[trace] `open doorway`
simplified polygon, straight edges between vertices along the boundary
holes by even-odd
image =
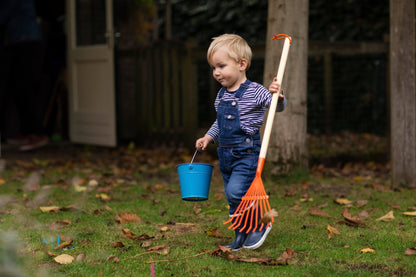
[[[40,101],[44,111],[43,118],[43,122],[47,133],[50,137],[52,141],[68,140],[68,117],[67,98],[66,57],[67,53],[66,48],[65,1],[47,0],[35,0],[36,9],[42,31],[44,56],[43,67],[43,76],[40,91],[41,98]]]
[[[46,135],[53,141],[67,140],[68,126],[66,84],[66,50],[65,1],[45,0],[33,0],[37,22],[40,29],[40,36],[37,27],[32,30],[36,30],[36,62],[32,62],[33,56],[23,54],[18,63],[14,58],[17,53],[9,50],[18,47],[11,43],[12,27],[14,23],[7,25],[14,12],[18,12],[26,6],[20,6],[16,7],[6,1],[1,7],[3,13],[0,28],[2,56],[1,79],[2,84],[1,89],[1,138],[2,142],[8,143],[21,134],[23,129],[27,131],[28,123],[24,124],[21,114],[22,107],[21,102],[26,102],[26,106],[36,107],[33,116],[37,118],[36,122],[42,122],[43,128],[42,132],[46,131]],[[19,96],[20,89],[19,82],[25,82],[23,70],[30,67],[33,74],[33,86],[30,86],[33,97],[31,100]],[[19,111],[17,108],[19,102]]]

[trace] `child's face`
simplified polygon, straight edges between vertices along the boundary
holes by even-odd
[[[227,51],[225,47],[221,47],[213,54],[210,60],[210,64],[213,70],[213,76],[221,85],[225,87],[230,91],[234,91],[238,89],[241,83],[243,83],[246,79],[245,71],[247,67],[247,61],[243,59],[239,62],[237,62],[229,56]]]

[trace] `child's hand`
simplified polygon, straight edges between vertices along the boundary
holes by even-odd
[[[199,150],[205,150],[210,142],[212,141],[212,138],[210,136],[206,135],[204,137],[200,138],[196,141],[195,148]]]
[[[278,92],[280,88],[280,84],[277,83],[277,78],[274,78],[272,83],[271,83],[269,87],[269,91],[273,94],[273,93],[277,93]],[[285,96],[281,93],[280,92],[279,99],[283,99],[284,97]]]

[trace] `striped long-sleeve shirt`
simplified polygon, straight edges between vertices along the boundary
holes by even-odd
[[[265,87],[255,82],[251,82],[249,86],[241,98],[238,102],[238,106],[240,117],[241,128],[246,134],[251,135],[255,134],[262,126],[264,119],[265,110],[271,106],[272,95]],[[219,130],[218,122],[216,120],[206,134],[212,138],[215,143],[218,140]],[[226,90],[222,98],[222,100],[226,101],[235,99],[234,92],[230,92]],[[283,111],[286,106],[286,97],[283,101],[279,100],[276,110],[278,112]],[[217,112],[219,102],[219,95],[218,93],[214,105]]]

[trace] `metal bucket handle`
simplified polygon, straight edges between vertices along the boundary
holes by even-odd
[[[193,168],[192,165],[193,162],[197,153],[199,152],[198,149],[196,149],[189,165],[189,169],[192,169]],[[204,152],[202,160],[203,161],[205,154],[205,152]]]

